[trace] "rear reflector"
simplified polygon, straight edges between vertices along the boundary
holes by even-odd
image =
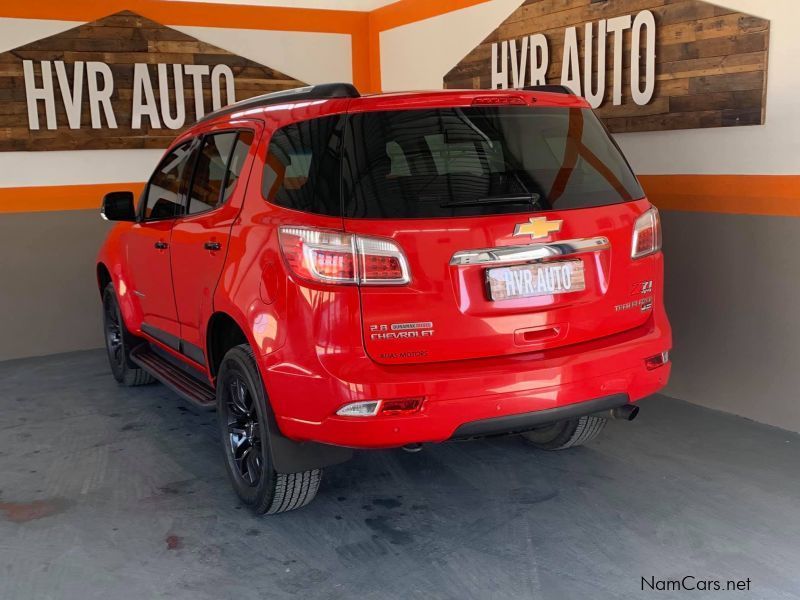
[[[657,355],[645,359],[645,365],[648,370],[652,370],[662,366],[669,361],[669,352],[665,351]]]
[[[660,216],[657,208],[651,208],[640,216],[635,222],[632,241],[632,248],[631,255],[633,259],[638,259],[654,253],[661,249],[661,233]]]
[[[354,235],[341,232],[299,227],[281,227],[279,231],[281,250],[291,271],[301,279],[325,283],[371,285],[391,285],[410,283],[410,272],[407,260],[402,250],[393,240]]]
[[[423,399],[422,397],[417,397],[415,398],[407,398],[387,400],[384,401],[380,410],[380,414],[385,415],[396,415],[413,413],[419,411],[422,405]]]

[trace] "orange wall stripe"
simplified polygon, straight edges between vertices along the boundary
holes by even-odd
[[[409,24],[487,2],[488,0],[401,0],[374,10],[370,12],[370,26],[379,31],[390,29]]]
[[[124,190],[132,190],[137,197],[144,187],[144,182],[56,186],[0,188],[0,213],[41,212],[69,210],[100,209],[103,195],[111,191]]]
[[[382,91],[381,49],[380,40],[380,32],[369,26],[367,37],[367,44],[365,61],[368,72],[368,87],[366,91],[370,93],[378,93]]]
[[[353,82],[361,93],[380,92],[380,77],[377,81],[377,84],[373,84],[370,64],[371,58],[374,51],[371,47],[371,43],[370,34],[367,21],[366,20],[356,28],[351,35],[352,70]]]
[[[734,214],[785,216],[800,217],[800,175],[643,175],[639,178],[650,201],[660,209],[669,210]]]
[[[489,0],[401,0],[369,12],[328,9],[319,9],[204,2],[178,2],[170,0],[73,0],[38,0],[34,2],[5,2],[0,9],[0,17],[79,21],[90,21],[123,10],[140,12],[164,24],[258,29],[349,33],[368,21],[379,32],[483,3]]]
[[[174,24],[198,26],[314,32],[351,34],[355,28],[367,22],[368,16],[365,12],[247,5],[217,4],[201,2],[180,2],[157,0],[139,0],[142,14],[166,25]]]
[[[4,3],[0,11],[2,17],[79,21],[91,21],[124,10],[134,11],[165,25],[175,25],[313,32],[340,33],[351,34],[355,28],[367,24],[368,12],[352,11],[211,3],[203,2],[178,2],[167,0],[108,0],[101,2],[86,0],[39,0],[35,2]]]
[[[666,210],[736,214],[800,217],[800,175],[641,175],[640,179],[649,198],[659,209]],[[141,182],[60,186],[0,188],[0,213],[35,212],[70,210],[99,209],[103,194],[116,190],[130,190],[138,195],[145,184]]]

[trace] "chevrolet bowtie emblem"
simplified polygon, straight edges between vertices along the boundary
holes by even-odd
[[[543,217],[534,217],[529,219],[529,222],[515,225],[514,236],[530,235],[531,239],[537,239],[546,237],[550,234],[560,231],[563,221],[559,220],[549,221]]]

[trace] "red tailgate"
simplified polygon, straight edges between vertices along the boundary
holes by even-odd
[[[563,221],[560,232],[536,241],[513,235],[516,225],[526,223],[533,215],[523,214],[453,219],[396,221],[346,220],[347,231],[393,238],[404,250],[408,259],[412,280],[408,286],[360,288],[366,352],[375,360],[385,364],[443,361],[513,354],[551,348],[602,337],[641,325],[649,316],[651,303],[646,282],[655,278],[655,263],[647,258],[631,260],[631,244],[634,220],[650,207],[647,201],[576,210],[546,212],[548,222]],[[538,265],[577,259],[583,264],[585,286],[583,290],[496,301],[490,300],[486,277],[487,269],[502,265],[531,264],[526,260],[514,260],[513,256],[501,258],[502,263],[450,264],[460,251],[528,246],[522,250],[566,253],[535,261]],[[488,253],[471,255],[480,260]]]

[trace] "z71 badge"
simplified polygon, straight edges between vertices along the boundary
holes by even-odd
[[[423,337],[431,337],[434,335],[433,322],[412,322],[410,323],[378,324],[370,325],[370,336],[372,340],[382,340],[411,339]]]
[[[652,293],[653,289],[653,280],[647,280],[645,281],[641,281],[634,284],[631,289],[631,295],[643,295]]]

